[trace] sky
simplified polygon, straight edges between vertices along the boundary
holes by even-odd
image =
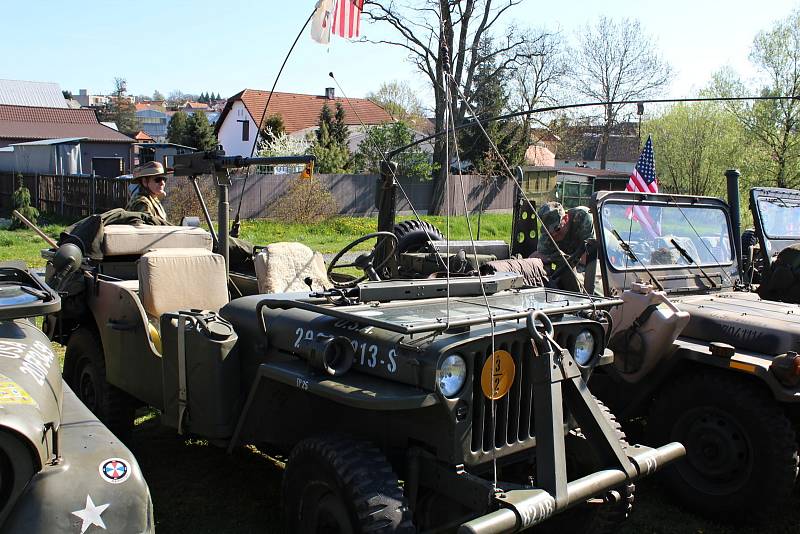
[[[245,88],[269,89],[294,38],[313,9],[316,0],[230,0],[154,1],[84,0],[64,4],[53,0],[4,1],[0,78],[53,82],[74,93],[86,88],[90,94],[107,94],[113,90],[114,77],[126,78],[129,93],[151,95],[156,89],[165,95],[176,89],[186,93],[215,92],[227,97]],[[673,0],[657,2],[650,0],[570,0],[558,2],[526,0],[508,12],[516,25],[558,30],[570,39],[601,15],[613,18],[637,18],[676,73],[673,83],[660,97],[684,97],[705,86],[715,70],[729,65],[746,77],[754,75],[747,58],[754,36],[800,7],[799,0],[773,0],[749,1]],[[325,87],[334,86],[327,74],[332,71],[347,97],[362,97],[389,81],[406,81],[426,103],[432,101],[426,78],[409,63],[401,48],[385,45],[357,43],[334,37],[328,47],[313,42],[306,31],[301,37],[275,90],[322,95]],[[362,23],[362,35],[374,40],[392,38],[390,27]]]

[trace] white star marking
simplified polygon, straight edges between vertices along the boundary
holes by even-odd
[[[75,511],[71,513],[82,519],[81,534],[83,534],[88,530],[91,525],[95,525],[105,530],[106,527],[100,515],[108,508],[110,504],[105,504],[96,506],[89,495],[87,495],[85,509]]]

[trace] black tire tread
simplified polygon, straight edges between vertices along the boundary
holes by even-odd
[[[397,248],[397,253],[412,252],[417,250],[427,242],[428,237],[433,241],[440,241],[444,240],[443,234],[433,225],[425,221],[421,221],[414,219],[397,222],[393,228],[393,232],[398,239]]]
[[[124,440],[130,437],[130,433],[132,429],[135,407],[135,402],[128,394],[105,381],[106,369],[101,340],[97,332],[90,328],[82,327],[72,333],[67,344],[64,369],[64,378],[79,398],[81,396],[79,380],[82,367],[81,360],[87,359],[94,365],[101,380],[98,393],[98,408],[94,411],[96,416],[118,437]]]
[[[409,534],[415,532],[411,517],[411,513],[391,466],[383,454],[375,447],[367,443],[347,438],[329,438],[309,438],[296,445],[291,453],[283,479],[282,488],[283,510],[290,514],[286,500],[291,484],[295,466],[309,458],[319,460],[330,466],[343,484],[343,488],[351,502],[357,519],[360,532],[377,534],[392,533]],[[288,531],[292,531],[292,517],[287,517]]]
[[[677,408],[688,399],[697,398],[696,392],[716,392],[723,397],[726,406],[746,406],[763,421],[770,437],[768,451],[753,451],[754,457],[774,458],[768,484],[760,484],[751,495],[726,496],[727,505],[716,509],[700,499],[679,492],[677,496],[689,507],[699,512],[725,518],[750,520],[768,517],[771,512],[779,508],[792,493],[798,474],[798,444],[796,434],[790,420],[765,388],[729,373],[718,371],[686,374],[676,380],[658,396],[651,409],[650,416],[649,442],[658,445],[673,439],[665,425],[653,423],[671,421]],[[665,473],[669,485],[674,487],[674,469],[669,468]]]

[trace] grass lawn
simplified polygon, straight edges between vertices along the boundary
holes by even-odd
[[[258,246],[280,241],[299,241],[322,253],[336,253],[356,238],[377,230],[377,217],[336,217],[318,224],[294,224],[265,219],[242,221],[241,237]],[[40,256],[40,250],[47,247],[46,243],[32,231],[26,229],[16,231],[0,230],[0,261],[23,260],[31,267],[43,267],[44,261]],[[484,214],[481,221],[481,239],[510,239],[512,214]],[[450,231],[453,239],[470,239],[466,218],[462,216],[450,218]],[[437,216],[423,216],[422,219],[434,224],[444,235],[447,231],[447,222],[445,217]],[[66,225],[63,224],[45,224],[40,228],[55,240]],[[472,216],[473,235],[477,233],[477,216]],[[375,241],[361,244],[358,249],[368,249]],[[410,219],[414,216],[398,217],[398,220]]]

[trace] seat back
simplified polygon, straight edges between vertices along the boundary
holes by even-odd
[[[112,225],[104,226],[101,248],[104,256],[140,255],[152,249],[175,248],[200,248],[211,250],[213,242],[210,233],[201,228],[174,226],[128,225]]]
[[[168,249],[156,249],[143,254],[137,262],[140,296],[143,307],[150,318],[156,319],[166,312],[187,309],[196,309],[217,311],[229,301],[225,264],[222,256],[201,248],[170,248]]]
[[[308,287],[303,280],[309,276],[312,280],[312,286],[314,290],[322,290],[324,284],[327,288],[332,286],[328,279],[324,262],[321,254],[315,252],[307,246],[297,242],[281,242],[268,245],[254,256],[255,267],[258,284],[259,293],[280,293],[309,291]]]

